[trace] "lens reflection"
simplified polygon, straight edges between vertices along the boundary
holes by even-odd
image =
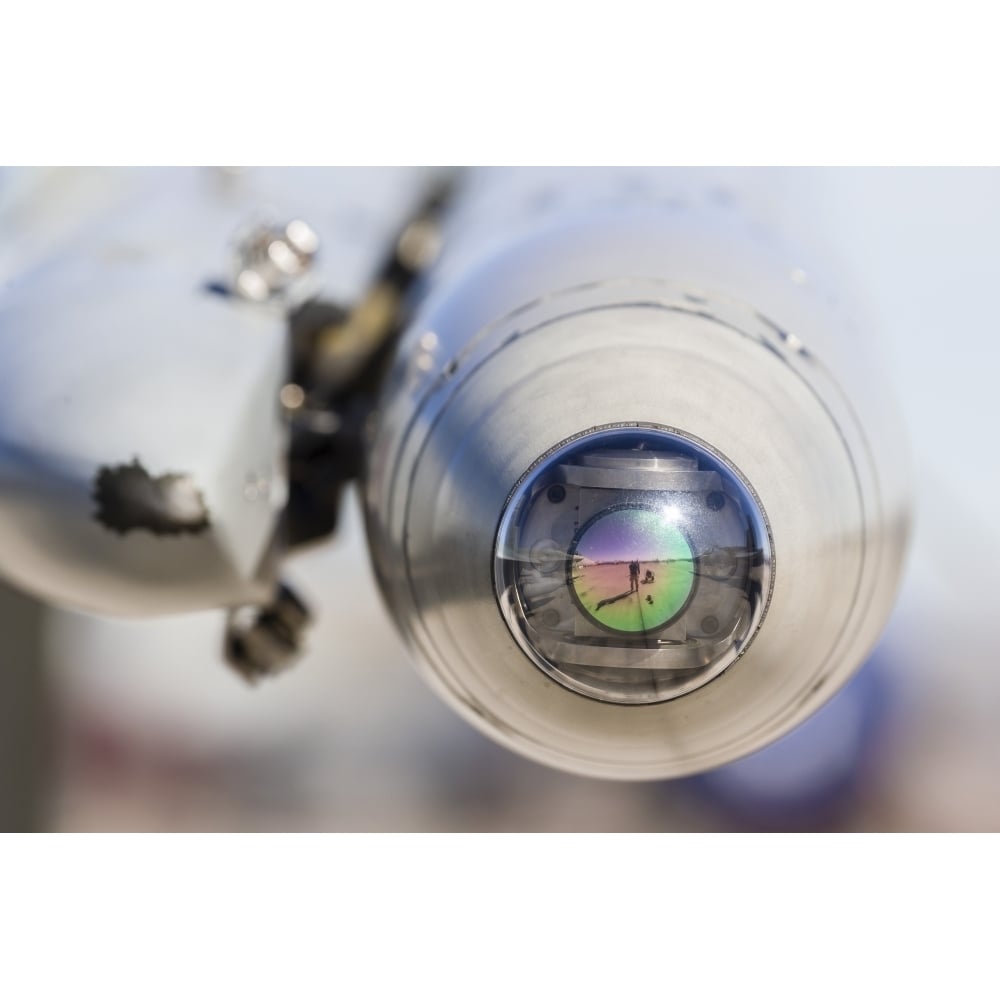
[[[745,479],[726,460],[694,439],[662,427],[596,428],[558,447],[525,473],[508,502],[498,529],[494,569],[499,605],[515,639],[536,666],[569,690],[601,701],[620,704],[654,704],[682,696],[708,683],[739,658],[758,628],[770,590],[771,560],[767,522]]]
[[[677,510],[669,505],[658,508],[623,506],[605,511],[583,526],[571,549],[570,574],[573,592],[579,606],[588,617],[604,629],[627,634],[647,633],[662,629],[684,609],[691,597],[695,579],[693,554],[689,542],[676,524]]]

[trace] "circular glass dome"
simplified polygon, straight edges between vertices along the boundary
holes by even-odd
[[[771,585],[771,545],[766,518],[751,488],[733,466],[702,443],[675,431],[649,427],[594,431],[561,445],[535,464],[522,479],[506,505],[497,536],[494,579],[500,608],[516,640],[535,664],[563,686],[588,697],[620,704],[651,704],[672,699],[702,686],[730,666],[746,649],[764,615]]]

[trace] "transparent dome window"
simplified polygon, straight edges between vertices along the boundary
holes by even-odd
[[[771,548],[766,518],[751,488],[733,466],[702,443],[673,431],[642,429],[595,431],[561,446],[530,470],[507,503],[496,539],[495,582],[501,610],[516,640],[534,663],[562,685],[589,698],[624,704],[651,704],[675,698],[709,682],[737,660],[755,634],[764,615],[771,582]]]

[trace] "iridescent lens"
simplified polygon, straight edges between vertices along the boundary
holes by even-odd
[[[677,508],[665,504],[660,510],[628,506],[602,512],[583,527],[571,550],[570,577],[575,598],[583,612],[604,629],[630,634],[652,633],[664,627],[682,611],[691,597],[695,582],[694,559],[690,544],[676,524]]]
[[[499,605],[517,643],[540,669],[566,688],[589,697],[622,704],[651,704],[686,694],[716,678],[741,656],[762,622],[771,585],[771,555],[768,525],[752,488],[723,457],[695,439],[668,429],[637,426],[630,428],[596,429],[556,448],[529,470],[512,494],[498,528],[494,570]]]

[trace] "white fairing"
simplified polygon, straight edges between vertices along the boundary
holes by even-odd
[[[284,436],[277,395],[285,372],[284,327],[278,315],[258,313],[201,290],[188,273],[138,249],[109,266],[106,246],[22,282],[3,299],[0,322],[0,574],[49,601],[95,612],[141,615],[231,604],[265,594],[259,574],[285,497]],[[184,477],[181,493],[172,497],[179,528],[118,519],[99,494],[102,481],[113,495],[116,475],[136,462],[152,481],[163,476]]]
[[[142,615],[231,606],[271,596],[271,554],[278,516],[286,501],[286,434],[278,392],[287,375],[286,314],[280,306],[255,306],[210,290],[232,278],[234,240],[253,223],[307,219],[321,243],[309,285],[335,301],[352,302],[364,289],[389,237],[422,190],[422,173],[375,167],[364,171],[186,169],[53,172],[0,177],[0,223],[5,230],[0,252],[0,576],[53,603],[106,614]],[[170,514],[170,523],[109,515],[102,487],[120,487],[119,476]]]

